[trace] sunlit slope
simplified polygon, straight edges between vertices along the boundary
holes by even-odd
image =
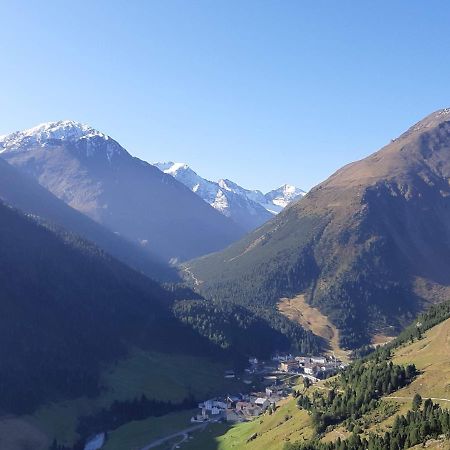
[[[425,334],[424,338],[413,343],[407,345],[396,350],[393,361],[398,364],[403,364],[414,363],[422,373],[412,384],[396,393],[397,396],[413,397],[415,393],[419,393],[423,397],[429,397],[439,399],[448,399],[448,402],[440,401],[441,405],[450,407],[450,318],[434,327]]]

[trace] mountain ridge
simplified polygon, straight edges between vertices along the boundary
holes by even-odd
[[[71,120],[43,124],[27,130],[2,137],[0,141],[0,155],[8,162],[35,179],[43,186],[72,207],[87,215],[104,226],[166,260],[183,260],[221,249],[243,235],[244,231],[231,221],[206,204],[181,183],[153,166],[131,155],[112,138],[87,126]]]
[[[246,304],[256,303],[274,307],[281,298],[304,294],[307,302],[324,313],[341,332],[341,345],[347,349],[364,344],[377,332],[392,333],[399,329],[428,303],[437,301],[450,292],[450,202],[450,110],[440,110],[426,117],[379,151],[362,160],[346,165],[310,191],[303,199],[292,204],[271,221],[222,252],[185,263],[185,271],[199,280],[199,289],[206,296]]]
[[[270,219],[291,202],[305,194],[301,189],[286,184],[265,194],[258,190],[248,190],[227,179],[220,179],[216,182],[205,179],[196,173],[188,164],[168,161],[154,163],[155,166],[184,184],[206,202],[243,228],[248,231],[255,229]]]

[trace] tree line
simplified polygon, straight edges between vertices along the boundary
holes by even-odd
[[[368,362],[359,361],[351,365],[342,372],[335,386],[325,393],[315,390],[311,397],[304,393],[296,392],[297,402],[298,407],[310,411],[313,424],[316,434],[323,433],[328,427],[342,422],[347,419],[356,420],[369,411],[375,409],[378,405],[378,401],[382,396],[390,394],[410,383],[417,374],[416,368],[413,364],[405,367],[386,361],[373,360]]]
[[[318,440],[302,443],[287,444],[284,450],[359,450],[363,449],[372,450],[398,450],[407,449],[431,439],[441,438],[446,440],[450,439],[450,413],[448,409],[444,409],[435,404],[427,398],[422,409],[411,410],[405,415],[397,416],[392,428],[382,436],[370,433],[368,437],[362,437],[354,433],[348,439],[342,440],[339,437],[335,442],[323,443]]]

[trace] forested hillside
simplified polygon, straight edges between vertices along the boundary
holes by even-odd
[[[305,197],[289,206],[274,219],[223,251],[186,263],[183,268],[187,279],[208,298],[226,302],[233,302],[252,308],[275,309],[281,298],[304,294],[306,301],[326,315],[339,330],[341,347],[357,348],[379,334],[395,334],[431,302],[443,301],[450,292],[450,189],[447,181],[450,176],[450,110],[442,110],[430,115],[379,151],[360,161],[347,165],[310,191]]]
[[[171,295],[154,282],[123,265],[91,244],[75,235],[39,224],[10,207],[0,204],[0,285],[0,330],[2,344],[0,348],[0,408],[4,411],[19,413],[30,412],[41,403],[56,399],[86,395],[94,397],[100,390],[99,375],[103,363],[113,361],[127,354],[131,346],[168,352],[175,351],[189,353],[195,352],[206,354],[211,351],[211,346],[190,329],[176,320],[171,313]]]

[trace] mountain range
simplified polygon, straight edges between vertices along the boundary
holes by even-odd
[[[349,164],[315,187],[301,200],[291,204],[272,220],[221,252],[203,257],[185,264],[184,273],[202,294],[217,301],[234,302],[243,305],[279,309],[285,298],[298,299],[318,309],[339,329],[341,346],[345,348],[358,347],[374,338],[395,333],[420,310],[429,303],[445,299],[450,293],[450,108],[429,115],[379,151],[362,160]]]
[[[109,136],[90,127],[73,121],[61,121],[42,124],[31,129],[0,137],[0,156],[19,170],[36,179],[41,185],[72,207],[136,245],[166,261],[184,260],[222,249],[243,235],[244,230],[218,212],[183,185],[152,165],[132,156],[118,143]]]
[[[216,182],[208,180],[200,176],[185,163],[163,162],[153,164],[164,172],[172,176],[190,189],[214,208],[233,221],[246,231],[250,231],[258,227],[270,219],[291,202],[306,194],[302,190],[291,185],[284,185],[265,194],[258,190],[248,190],[227,179],[221,179]]]

